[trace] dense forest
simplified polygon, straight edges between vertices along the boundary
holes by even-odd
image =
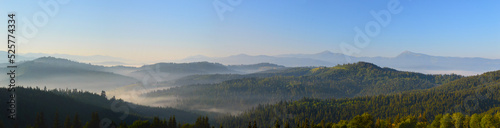
[[[170,89],[157,91],[143,95],[151,98],[162,97],[175,97],[180,98],[173,103],[170,101],[163,104],[176,104],[178,108],[189,108],[194,110],[201,109],[223,109],[229,111],[241,111],[246,110],[259,104],[275,103],[284,100],[298,100],[304,97],[328,99],[329,98],[341,98],[363,96],[369,96],[383,94],[391,94],[409,90],[428,89],[463,77],[456,75],[427,75],[418,73],[398,71],[390,68],[382,68],[370,63],[362,62],[351,64],[340,65],[333,67],[303,68],[292,68],[270,72],[263,72],[250,75],[255,77],[237,75],[210,75],[198,76],[192,79],[217,79],[213,77],[221,76],[227,78],[242,78],[229,80],[220,83],[210,84],[200,84],[176,87]]]
[[[118,99],[113,98],[107,99],[105,92],[98,94],[75,89],[56,89],[50,90],[38,88],[39,87],[33,88],[16,87],[16,106],[17,112],[16,112],[18,119],[14,122],[4,124],[10,128],[15,123],[22,127],[35,121],[37,113],[44,113],[46,117],[54,117],[57,112],[60,117],[79,115],[82,122],[87,122],[91,117],[91,113],[96,112],[101,116],[112,121],[122,121],[131,123],[132,122],[139,119],[151,119],[155,116],[162,118],[166,118],[175,115],[177,120],[181,122],[194,122],[199,115],[194,113],[182,110],[164,107],[151,107],[134,104]],[[8,93],[6,88],[0,88],[0,101],[4,103],[8,100],[10,93]],[[8,115],[7,111],[2,110],[1,113],[0,120],[11,120],[3,115]],[[47,118],[47,122],[53,122],[52,118]]]
[[[322,120],[319,122],[315,122],[306,118],[302,120],[294,120],[294,122],[276,120],[266,127],[273,128],[495,128],[500,126],[500,107],[490,109],[488,112],[469,115],[458,112],[452,113],[439,114],[433,117],[433,121],[429,120],[425,114],[402,116],[398,115],[381,119],[378,117],[373,117],[371,114],[365,113],[355,116],[349,120],[341,120],[337,122],[329,122]],[[215,128],[215,126],[210,124],[208,117],[198,117],[195,123],[185,123],[176,121],[175,116],[170,117],[168,121],[164,118],[164,120],[154,116],[152,120],[145,120],[139,119],[132,122],[134,123],[119,122],[101,123],[102,119],[99,117],[99,113],[93,112],[88,122],[82,122],[78,114],[72,116],[68,116],[64,118],[60,117],[57,112],[53,118],[51,118],[54,122],[47,122],[44,117],[43,113],[37,113],[35,121],[31,125],[27,125],[27,128],[49,128],[50,126],[53,128],[115,128]],[[265,127],[266,124],[260,124],[255,121],[250,121],[246,126],[244,125],[240,127],[256,128]],[[0,119],[0,128],[5,128],[5,126]],[[219,128],[223,128],[224,126],[220,124]]]
[[[268,128],[272,127],[287,128],[366,128],[438,128],[456,127],[461,128],[487,128],[500,126],[500,95],[497,91],[500,87],[500,71],[487,72],[481,75],[465,77],[457,75],[427,75],[419,73],[398,71],[390,68],[382,68],[369,63],[359,62],[359,63],[340,65],[333,67],[315,67],[285,68],[244,75],[227,74],[197,75],[185,77],[184,81],[216,79],[214,83],[189,85],[145,93],[144,96],[152,98],[174,96],[183,110],[167,107],[151,107],[134,104],[109,96],[103,90],[100,94],[74,89],[53,89],[25,87],[16,87],[18,117],[23,117],[13,122],[4,116],[0,117],[0,127],[26,127],[41,128],[58,126],[66,128],[92,128],[103,122],[107,125],[122,128],[205,128],[215,127],[238,128],[244,127],[255,128]],[[197,108],[219,108],[223,110],[241,110],[241,113],[230,115],[226,114],[208,115],[199,111],[192,111]],[[7,101],[7,88],[0,88],[0,101]],[[2,115],[7,115],[6,111],[1,111]]]
[[[237,116],[228,116],[218,119],[219,123],[231,127],[241,127],[245,126],[245,122],[256,121],[257,124],[261,124],[265,127],[270,127],[273,122],[277,120],[283,122],[297,123],[306,119],[313,122],[318,122],[322,121],[331,122],[338,122],[342,120],[346,120],[365,113],[384,119],[397,116],[403,117],[422,114],[428,119],[433,119],[437,114],[459,112],[468,115],[484,112],[496,107],[500,107],[500,94],[496,91],[500,89],[500,71],[486,73],[481,75],[468,77],[444,84],[438,87],[424,90],[417,90],[409,91],[388,95],[364,96],[352,98],[328,99],[305,98],[295,101],[281,101],[276,104],[272,104],[260,105]]]

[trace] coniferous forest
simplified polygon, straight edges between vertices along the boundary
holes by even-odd
[[[463,128],[488,128],[500,126],[500,96],[498,92],[500,88],[500,71],[493,71],[479,75],[466,77],[457,75],[426,75],[418,73],[398,71],[390,68],[381,68],[370,63],[361,62],[352,64],[340,65],[333,67],[305,68],[291,68],[264,72],[231,78],[219,83],[189,85],[142,94],[147,97],[160,97],[164,95],[176,95],[180,97],[188,97],[183,101],[179,101],[184,109],[177,107],[149,107],[127,102],[108,95],[103,90],[100,94],[76,89],[50,89],[35,87],[16,87],[17,97],[18,118],[14,123],[5,117],[1,117],[0,127],[67,128],[92,128],[101,126],[123,128],[206,128],[215,127],[238,128],[244,127],[259,128],[375,128],[446,128],[450,127]],[[244,106],[245,110],[238,114],[225,113],[205,113],[191,109],[190,105],[199,105],[212,107],[223,106]],[[6,88],[0,88],[1,94],[8,94]],[[225,75],[215,75],[207,78],[219,77]],[[2,96],[1,100],[6,101],[6,96]],[[201,76],[192,76],[187,79],[196,78]],[[254,96],[253,100],[246,98]]]

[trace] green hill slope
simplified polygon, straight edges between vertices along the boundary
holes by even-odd
[[[198,115],[189,112],[171,108],[162,108],[142,106],[114,99],[109,100],[102,96],[93,93],[74,90],[54,90],[46,91],[38,89],[24,88],[16,88],[16,101],[17,117],[16,122],[22,127],[26,127],[26,125],[33,125],[37,112],[43,112],[46,122],[52,122],[56,113],[60,114],[58,119],[62,122],[66,116],[70,116],[72,120],[75,114],[78,114],[83,123],[89,121],[92,112],[98,112],[101,119],[106,118],[118,123],[123,121],[131,124],[134,120],[143,119],[150,119],[154,116],[158,116],[161,118],[168,118],[174,114],[179,122],[193,122]],[[7,118],[7,104],[0,106],[1,110],[2,108],[0,119],[8,126],[12,126],[13,121]],[[9,100],[9,93],[6,88],[0,88],[0,102],[5,103]]]
[[[428,116],[427,119],[431,120],[436,115],[449,112],[460,112],[466,114],[481,113],[500,106],[500,95],[498,91],[500,88],[500,71],[493,71],[481,75],[462,78],[442,85],[434,88],[422,90],[415,90],[389,95],[368,96],[352,98],[336,99],[318,99],[306,98],[296,101],[280,102],[276,104],[268,105],[261,105],[238,116],[234,117],[225,117],[218,120],[225,126],[236,127],[246,126],[246,123],[237,123],[242,122],[256,121],[260,124],[268,126],[270,120],[278,120],[291,122],[308,119],[315,122],[323,120],[327,122],[336,122],[351,119],[355,116],[367,113],[382,119],[389,117],[415,115],[423,114]]]
[[[175,104],[180,108],[198,109],[227,110],[224,112],[235,112],[242,111],[255,106],[258,104],[275,103],[282,100],[297,100],[304,97],[317,98],[337,98],[363,96],[396,93],[409,90],[422,89],[427,89],[462,77],[455,75],[428,75],[417,73],[397,71],[389,68],[381,68],[375,65],[363,62],[341,65],[335,67],[307,68],[291,68],[267,74],[269,77],[254,77],[230,80],[215,84],[203,84],[178,87],[146,94],[144,96],[153,98],[164,97],[177,97],[181,100],[164,102],[164,104]]]

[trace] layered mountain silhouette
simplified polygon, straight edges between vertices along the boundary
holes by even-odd
[[[177,61],[180,62],[192,62],[203,61],[216,62],[229,65],[240,64],[270,63],[292,67],[315,66],[334,66],[340,64],[352,63],[362,61],[373,63],[383,67],[391,67],[400,70],[421,72],[424,73],[441,74],[454,73],[464,75],[473,75],[480,74],[487,71],[496,70],[500,65],[500,59],[473,58],[461,57],[451,57],[433,56],[409,51],[405,51],[394,57],[359,57],[349,56],[339,53],[333,53],[329,51],[324,51],[316,54],[289,54],[273,56],[260,55],[254,56],[243,54],[225,57],[210,57],[200,56],[190,57]]]
[[[28,61],[18,62],[18,69],[16,69],[16,83],[21,86],[33,86],[52,88],[76,88],[95,92],[99,92],[102,90],[112,90],[124,86],[142,84],[146,82],[152,82],[164,84],[174,83],[169,81],[192,75],[215,74],[243,74],[275,69],[284,68],[284,66],[269,64],[237,65],[228,66],[217,63],[204,62],[182,63],[158,63],[149,65],[145,65],[141,67],[115,66],[107,66],[95,65],[88,63],[83,63],[67,59],[51,57],[43,57]],[[6,72],[11,69],[5,68],[7,64],[3,64],[1,71]],[[7,83],[9,79],[6,77],[2,77],[0,81]]]

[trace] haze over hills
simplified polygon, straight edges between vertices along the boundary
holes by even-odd
[[[28,61],[43,57],[50,57],[63,58],[71,60],[75,60],[80,62],[96,64],[101,65],[137,65],[138,62],[132,60],[116,57],[107,56],[101,55],[83,56],[77,55],[61,54],[57,54],[37,53],[20,53],[16,54],[16,60],[19,61]],[[0,51],[0,55],[3,56],[7,56],[7,52],[5,51]],[[0,58],[0,62],[7,62],[7,57],[2,57],[4,58]]]
[[[44,113],[45,118],[47,122],[53,122],[55,114],[59,114],[59,121],[62,122],[66,116],[73,117],[77,114],[83,122],[89,121],[92,112],[98,112],[101,119],[106,118],[115,121],[122,121],[130,124],[134,121],[140,119],[152,119],[153,116],[157,116],[161,118],[168,118],[175,115],[178,122],[188,122],[193,123],[199,114],[182,110],[170,108],[149,107],[135,104],[118,99],[107,99],[105,95],[100,95],[76,89],[63,89],[45,90],[38,88],[30,88],[18,87],[16,92],[19,97],[17,97],[17,118],[16,122],[22,127],[25,127],[29,124],[34,126],[35,119],[35,115],[40,112]],[[8,101],[8,96],[7,88],[0,88],[0,102]],[[5,121],[8,121],[7,116],[0,116],[0,121],[3,121],[7,127],[13,127],[11,123]],[[1,111],[0,115],[8,115],[8,111]]]
[[[314,66],[334,66],[340,64],[355,63],[353,62],[363,61],[373,63],[383,67],[389,67],[400,70],[422,72],[422,73],[441,74],[445,74],[454,73],[464,75],[475,75],[494,70],[500,67],[500,59],[490,59],[475,57],[477,58],[459,57],[450,57],[434,56],[406,51],[394,57],[359,57],[349,56],[339,53],[333,53],[329,51],[325,51],[314,54],[289,54],[272,56],[262,55],[254,56],[243,54],[225,57],[209,57],[201,56],[189,57],[185,59],[178,60],[175,62],[192,62],[203,61],[216,62],[224,64],[250,64],[266,62],[291,67]]]
[[[379,119],[398,120],[401,121],[394,121],[395,125],[404,120],[400,120],[399,118],[410,116],[417,117],[431,125],[431,121],[440,114],[447,114],[460,113],[466,116],[465,118],[472,118],[473,114],[486,112],[491,115],[496,114],[500,116],[498,109],[500,105],[500,96],[498,92],[500,88],[500,70],[485,73],[480,75],[461,78],[432,88],[421,90],[411,90],[395,94],[370,96],[338,99],[338,98],[323,99],[315,98],[305,98],[294,101],[282,101],[276,104],[271,104],[261,105],[238,116],[228,116],[220,119],[221,123],[231,127],[242,127],[247,125],[244,123],[234,123],[237,122],[245,122],[254,121],[267,127],[272,126],[271,123],[277,119],[282,122],[289,122],[293,126],[301,120],[308,120],[312,122],[338,122],[342,120],[348,120],[353,118],[357,115],[367,113],[373,116],[372,120]],[[441,120],[432,122],[434,128],[436,123],[438,127]],[[470,122],[464,122],[465,126]]]
[[[491,59],[476,57],[453,57],[433,56],[425,54],[408,51],[405,51],[400,54],[393,57],[360,57],[348,56],[341,53],[335,53],[328,51],[324,51],[313,54],[287,54],[271,56],[267,55],[255,55],[257,56],[243,54],[233,55],[225,57],[209,57],[201,55],[193,56],[178,60],[165,60],[165,62],[188,63],[205,61],[227,65],[246,65],[262,63],[268,63],[282,65],[288,67],[319,66],[334,66],[340,64],[355,63],[353,62],[363,61],[373,63],[383,67],[389,67],[400,70],[411,71],[433,74],[448,74],[452,73],[464,75],[475,75],[494,70],[498,67],[500,67],[500,59]],[[81,62],[107,66],[128,65],[138,67],[144,64],[154,64],[160,62],[141,62],[115,57],[98,55],[90,56],[84,56],[61,54],[29,53],[17,55],[19,61],[27,61],[46,56],[52,56],[60,58],[64,58]],[[0,54],[6,55],[6,51],[1,51]],[[6,58],[0,59],[0,60],[0,61],[7,62]]]
[[[26,61],[18,64],[18,67],[16,76],[17,80],[16,81],[19,85],[28,86],[34,86],[52,88],[76,88],[96,92],[103,90],[107,90],[134,83],[138,81],[131,77],[121,75],[110,72],[105,72],[103,69],[107,67],[93,65],[62,59],[50,57],[43,57],[30,61]],[[8,79],[5,77],[0,80],[6,83]],[[8,68],[1,68],[1,71],[7,72]]]
[[[219,63],[207,62],[179,63],[159,63],[138,67],[116,66],[109,67],[77,62],[66,59],[50,57],[43,57],[31,61],[19,62],[18,79],[23,86],[33,86],[53,88],[74,88],[96,92],[106,90],[109,97],[114,96],[121,98],[120,94],[133,97],[137,100],[122,99],[151,106],[171,106],[178,109],[153,108],[141,106],[149,111],[136,111],[133,120],[143,115],[154,116],[159,112],[165,110],[188,115],[191,119],[197,114],[177,109],[208,113],[216,115],[224,113],[236,114],[248,110],[242,115],[221,118],[217,120],[226,126],[242,126],[241,121],[256,120],[260,123],[265,123],[275,116],[262,114],[271,111],[282,111],[283,106],[296,106],[285,111],[293,110],[292,114],[301,115],[294,117],[300,120],[307,118],[316,121],[323,119],[330,121],[336,121],[350,118],[363,112],[368,112],[381,117],[392,116],[396,113],[410,113],[403,106],[410,105],[417,110],[431,108],[426,111],[416,111],[433,115],[441,113],[443,109],[459,102],[455,99],[461,99],[475,92],[476,89],[486,90],[485,86],[492,86],[495,90],[498,86],[498,71],[487,73],[480,76],[473,76],[465,77],[458,75],[431,75],[413,72],[400,71],[366,62],[361,62],[339,65],[332,67],[286,67],[269,63],[263,63],[247,65],[224,65]],[[81,106],[93,105],[91,110],[80,111],[86,113],[96,110],[107,115],[116,117],[116,113],[111,112],[105,107],[99,109],[100,104],[94,103],[92,99],[77,97],[76,102],[67,102]],[[132,93],[126,91],[135,91],[134,88],[144,87],[144,76],[161,77],[161,81],[156,81],[147,92]],[[479,112],[483,112],[500,104],[494,99],[483,103]],[[430,57],[420,54],[406,53],[400,56],[421,57]],[[363,105],[359,104],[365,104],[374,109],[363,109],[363,111],[356,111]],[[330,54],[325,53],[317,55],[317,59]],[[486,82],[480,80],[484,76],[490,76]],[[28,102],[40,107],[46,107],[41,104]],[[446,97],[442,100],[432,99],[437,97]],[[478,85],[478,82],[488,83],[485,85]],[[329,112],[329,116],[324,115],[325,110]],[[101,97],[102,102],[110,104]],[[431,107],[422,103],[436,105]],[[400,107],[396,112],[393,107]],[[275,104],[264,106],[258,104]],[[172,114],[167,113],[162,116],[164,117]],[[52,112],[56,109],[45,109]],[[321,115],[315,117],[309,114]],[[401,98],[402,95],[410,98]],[[349,114],[345,111],[354,111]],[[333,117],[330,115],[343,115]],[[56,98],[66,101],[64,98]],[[62,113],[68,114],[68,110]]]
[[[28,61],[18,62],[18,68],[16,72],[18,84],[25,86],[33,86],[52,88],[75,88],[95,92],[99,92],[102,90],[112,90],[129,85],[143,84],[148,82],[161,83],[155,86],[176,86],[185,85],[181,82],[169,82],[174,80],[191,75],[214,74],[245,74],[273,69],[284,68],[283,66],[268,64],[240,65],[227,66],[217,63],[202,62],[188,63],[160,63],[149,65],[145,65],[141,67],[113,66],[110,67],[79,62],[61,58],[49,57],[43,57]],[[6,73],[8,69],[3,66],[0,70]],[[0,81],[7,82],[8,78],[4,77]]]
[[[379,67],[370,63],[362,62],[357,63],[341,65],[333,67],[307,68],[290,68],[267,73],[247,74],[254,77],[234,76],[233,79],[213,84],[195,84],[186,86],[182,86],[148,93],[142,96],[152,99],[157,99],[156,104],[162,104],[174,107],[217,112],[230,112],[232,113],[246,110],[259,104],[275,103],[282,100],[297,100],[304,97],[319,98],[341,98],[396,93],[409,90],[428,89],[460,78],[463,76],[453,75],[427,75],[418,73],[398,71],[393,69]],[[177,97],[175,101],[169,97]],[[213,77],[207,77],[211,79],[217,79]],[[202,76],[198,78],[203,78],[208,76]]]

